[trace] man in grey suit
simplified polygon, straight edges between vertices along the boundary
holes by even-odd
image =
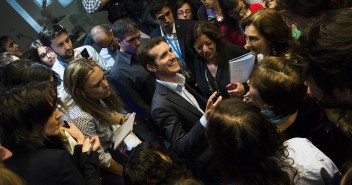
[[[163,37],[156,37],[142,44],[138,49],[137,57],[149,71],[153,73],[157,79],[156,86],[152,102],[152,117],[154,122],[160,131],[165,140],[170,142],[172,149],[181,157],[187,161],[192,168],[206,184],[213,184],[218,182],[215,165],[211,151],[204,132],[207,124],[206,115],[221,101],[222,97],[219,97],[215,103],[213,103],[216,93],[211,96],[207,102],[194,90],[189,85],[185,83],[185,77],[179,73],[180,67],[177,61],[178,59]]]

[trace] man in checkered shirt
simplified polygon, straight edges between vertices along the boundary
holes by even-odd
[[[88,13],[94,13],[102,10],[106,4],[110,3],[110,1],[115,1],[113,0],[82,0],[82,2],[83,6]]]

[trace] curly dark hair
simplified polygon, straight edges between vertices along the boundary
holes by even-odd
[[[162,155],[166,156],[166,152],[162,149],[156,146],[149,142],[143,142],[132,150],[124,165],[123,177],[128,185],[167,185],[180,184],[187,179],[193,179],[193,185],[196,180],[192,177],[190,173],[171,161],[167,161],[160,156]]]
[[[194,26],[194,30],[192,35],[191,36],[190,41],[190,45],[193,46],[197,38],[204,34],[205,35],[212,41],[216,43],[216,50],[218,54],[223,48],[225,44],[225,38],[224,34],[216,24],[208,21],[197,21]],[[222,59],[227,57],[223,56],[218,56],[219,67],[220,66],[226,68],[228,67],[228,61]],[[192,47],[193,51],[196,55],[198,55],[194,47]]]

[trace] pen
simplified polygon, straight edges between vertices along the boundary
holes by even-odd
[[[94,144],[95,144],[95,139],[91,144],[91,145],[87,154],[90,155],[91,151],[92,152]]]

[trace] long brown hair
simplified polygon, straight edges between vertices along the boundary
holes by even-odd
[[[110,124],[108,125],[116,124],[116,121],[111,114],[111,112],[118,112],[122,110],[122,104],[119,98],[113,92],[106,98],[102,98],[101,100],[103,104],[92,99],[78,92],[83,88],[92,72],[94,71],[94,67],[100,67],[95,61],[89,60],[82,58],[70,63],[65,71],[64,76],[64,89],[70,96],[65,99],[65,101],[69,107],[76,105],[82,110],[88,113],[102,124]],[[71,100],[72,97],[73,103]]]
[[[49,81],[44,82],[36,82],[3,88],[0,93],[0,139],[3,145],[10,148],[12,145],[21,144],[26,149],[32,151],[36,150],[44,145],[44,141],[47,137],[44,131],[46,125],[50,117],[56,109],[56,105],[61,103],[57,97],[56,90],[53,83]]]
[[[276,51],[278,56],[283,55],[293,48],[292,47],[296,45],[297,41],[293,38],[291,29],[288,26],[278,11],[271,9],[267,8],[263,8],[253,13],[248,17],[243,20],[241,24],[244,31],[248,25],[253,25],[258,31],[267,41],[271,41],[271,47]],[[272,56],[276,54],[271,53]]]

